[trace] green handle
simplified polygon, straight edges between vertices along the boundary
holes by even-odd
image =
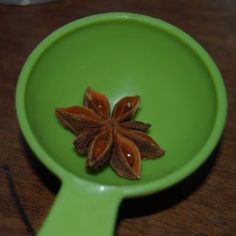
[[[50,236],[54,235],[59,236],[95,236],[99,235],[104,236],[111,236],[114,234],[114,230],[117,212],[121,199],[121,194],[115,190],[108,187],[88,184],[83,186],[75,182],[72,181],[68,182],[64,182],[49,213],[48,217],[36,236]]]

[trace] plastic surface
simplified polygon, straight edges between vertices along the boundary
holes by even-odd
[[[88,236],[103,235],[113,235],[116,217],[115,217],[118,209],[118,205],[121,199],[121,195],[118,191],[103,187],[98,187],[84,186],[80,188],[76,181],[71,180],[68,182],[64,182],[60,190],[48,217],[42,228],[40,230],[37,235],[39,236],[50,235],[84,235]]]
[[[31,148],[44,164],[60,178],[63,184],[48,220],[42,228],[39,235],[52,235],[56,227],[63,227],[56,222],[72,229],[69,235],[98,235],[96,232],[104,232],[99,235],[110,235],[114,224],[116,210],[122,198],[147,194],[167,188],[178,182],[196,170],[207,158],[218,142],[224,126],[227,106],[225,88],[219,72],[213,61],[201,46],[189,36],[173,26],[164,22],[150,17],[127,13],[107,13],[89,17],[75,21],[61,28],[49,36],[33,51],[22,70],[17,88],[16,100],[17,116],[23,133]],[[165,157],[155,160],[142,160],[142,179],[137,181],[131,181],[118,177],[109,166],[97,174],[87,173],[85,166],[85,157],[78,155],[73,148],[74,135],[60,125],[54,114],[54,108],[59,107],[82,104],[84,91],[89,86],[107,95],[112,105],[121,97],[127,95],[141,95],[141,101],[140,111],[134,119],[152,123],[150,135],[159,142],[166,151]],[[97,207],[99,224],[92,220],[90,205],[95,206],[97,201]],[[91,218],[89,233],[84,226],[84,221],[74,219],[78,213],[78,219],[84,214],[84,220]],[[105,201],[100,200],[104,193],[104,198],[112,198],[111,205],[107,209]],[[57,235],[65,235],[64,231],[57,230]],[[63,187],[72,182],[71,188]],[[87,201],[87,205],[78,203]],[[104,231],[107,226],[110,230]]]

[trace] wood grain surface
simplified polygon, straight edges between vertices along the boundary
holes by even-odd
[[[30,6],[25,7],[0,5],[0,135],[1,139],[0,144],[0,236],[21,236],[34,235],[46,216],[60,186],[59,180],[41,165],[24,141],[19,129],[16,118],[14,101],[16,84],[20,70],[28,55],[39,42],[52,31],[72,20],[96,13],[112,11],[124,11],[142,13],[162,19],[175,25],[188,33],[201,43],[215,60],[223,76],[227,90],[229,106],[227,123],[221,141],[207,162],[194,174],[176,186],[161,193],[142,198],[123,201],[120,207],[115,232],[116,236],[169,236],[176,235],[187,236],[212,235],[223,236],[236,235],[236,76],[236,0],[222,0],[183,0],[179,1],[135,0],[118,1],[112,0],[60,0],[53,3]]]

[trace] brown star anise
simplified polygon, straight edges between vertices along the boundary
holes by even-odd
[[[110,116],[110,104],[106,96],[93,90],[89,87],[86,91],[84,98],[84,107],[79,106],[75,106],[64,108],[56,108],[56,115],[65,127],[70,129],[77,137],[74,142],[74,145],[77,151],[81,154],[87,154],[86,166],[91,169],[97,169],[104,164],[109,161],[113,169],[121,176],[130,179],[136,179],[140,177],[141,158],[151,159],[162,156],[164,152],[154,140],[145,133],[151,125],[143,122],[130,120],[139,107],[140,101],[140,96],[129,96],[121,98],[115,105]]]

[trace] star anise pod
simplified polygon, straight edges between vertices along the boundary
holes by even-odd
[[[121,98],[115,105],[110,116],[110,104],[106,96],[93,90],[89,87],[86,91],[84,98],[84,106],[73,106],[65,108],[56,108],[56,115],[64,126],[72,131],[77,137],[74,142],[74,145],[77,151],[81,154],[87,154],[86,166],[91,169],[96,169],[108,162],[109,162],[118,175],[130,179],[136,179],[140,177],[141,158],[151,159],[162,156],[164,152],[156,142],[149,136],[145,132],[149,129],[151,125],[143,122],[131,120],[132,117],[139,107],[140,101],[140,96],[129,96]]]

